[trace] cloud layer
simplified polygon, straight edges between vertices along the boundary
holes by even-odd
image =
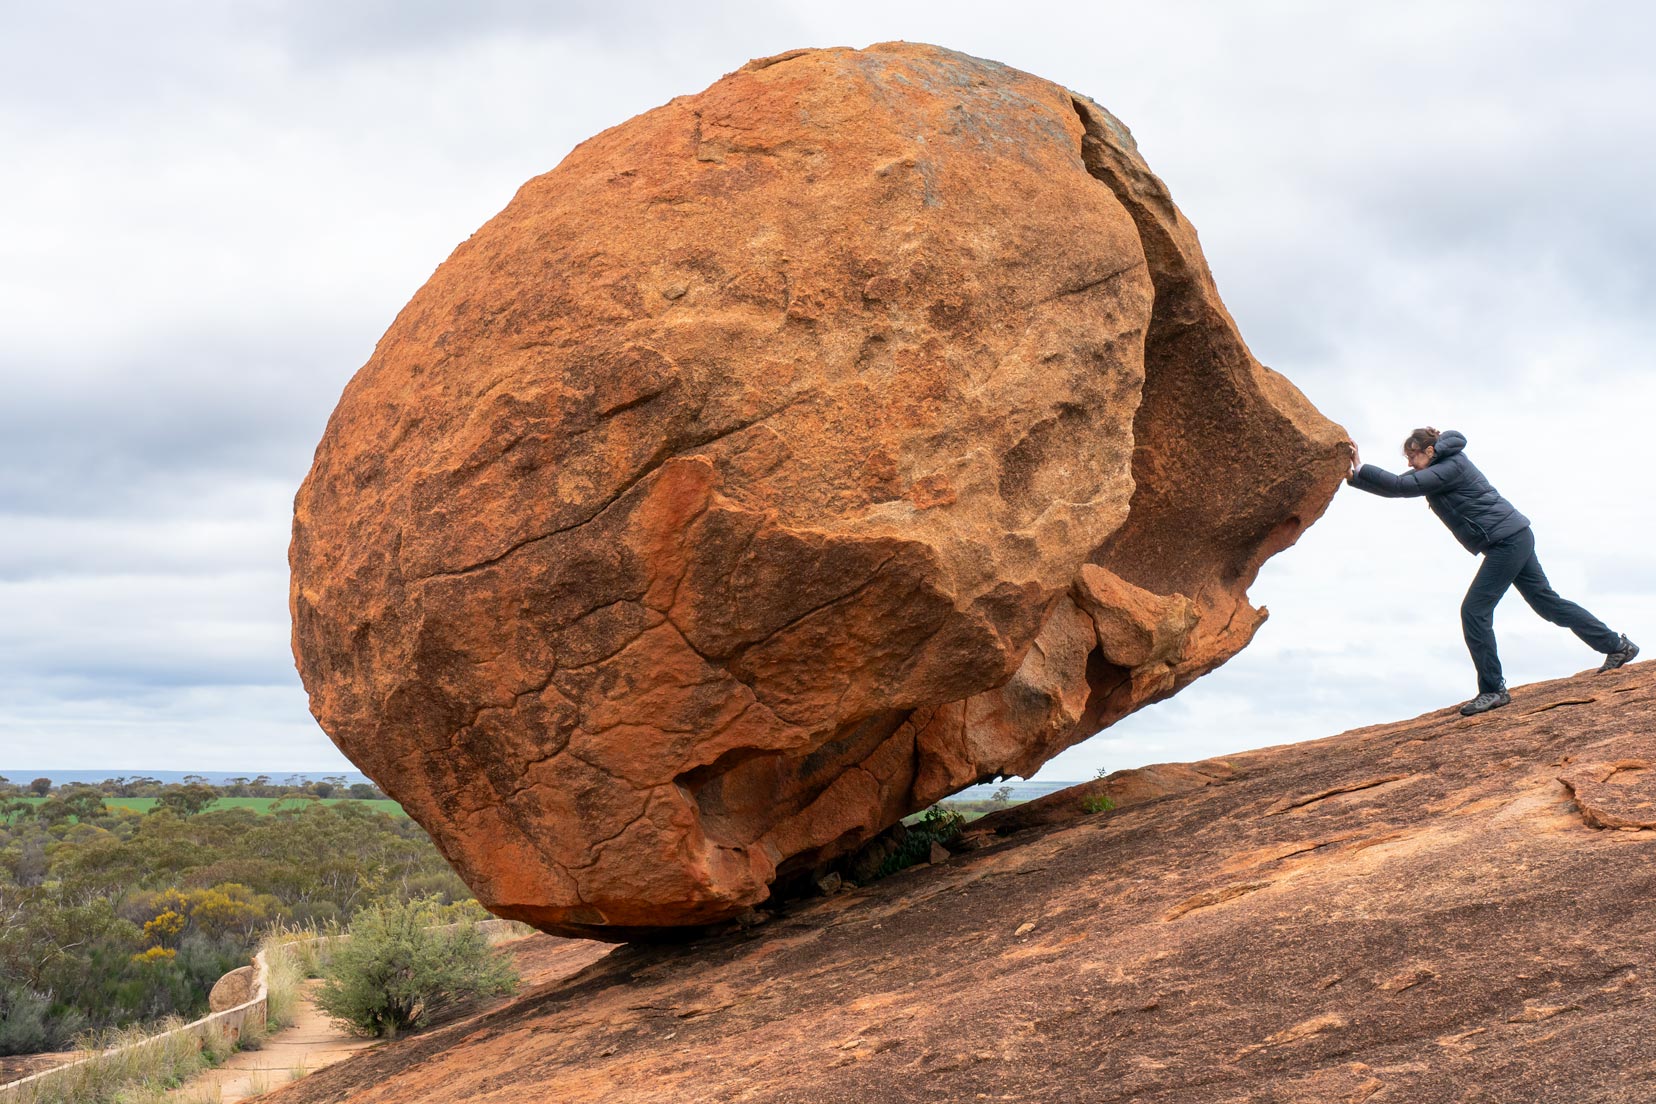
[[[580,140],[763,55],[803,45],[857,45],[897,38],[931,41],[1018,66],[1091,95],[1123,118],[1198,229],[1227,302],[1254,351],[1353,432],[1370,460],[1401,469],[1396,443],[1419,423],[1463,429],[1479,466],[1536,522],[1539,550],[1556,586],[1634,637],[1656,642],[1656,590],[1646,566],[1656,526],[1639,490],[1639,446],[1656,399],[1655,316],[1656,77],[1644,56],[1656,19],[1643,5],[1518,3],[1046,5],[725,4],[356,3],[38,6],[9,13],[0,44],[0,298],[0,534],[0,765],[325,771],[346,765],[310,718],[287,649],[285,550],[291,501],[334,400],[400,306],[453,247]],[[1194,687],[1059,758],[1045,778],[1315,737],[1460,701],[1474,690],[1455,611],[1475,566],[1421,506],[1342,493],[1323,522],[1265,569],[1252,594],[1274,612],[1251,649]],[[1510,598],[1496,621],[1512,683],[1594,666],[1597,657]]]

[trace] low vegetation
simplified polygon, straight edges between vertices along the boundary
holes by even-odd
[[[444,924],[455,912],[430,899],[373,906],[360,912],[350,926],[349,938],[338,942],[331,951],[331,960],[322,970],[324,982],[317,996],[317,1006],[362,1036],[390,1036],[460,1010],[481,997],[512,992],[519,981],[508,959],[491,951],[473,917]]]
[[[155,1024],[169,1016],[198,1017],[218,976],[247,963],[260,936],[274,925],[336,930],[369,905],[433,897],[444,904],[470,900],[470,894],[416,823],[373,808],[383,794],[328,804],[315,791],[244,796],[281,800],[266,814],[243,808],[210,808],[222,790],[169,802],[164,794],[127,794],[154,800],[148,812],[112,807],[102,788],[81,786],[53,789],[32,784],[0,793],[0,1056],[69,1049],[88,1032]]]
[[[1101,793],[1088,796],[1082,800],[1081,805],[1082,811],[1090,815],[1114,810],[1116,805],[1113,799],[1106,794]],[[1102,781],[1108,778],[1109,772],[1107,767],[1098,769],[1095,775],[1095,780]]]

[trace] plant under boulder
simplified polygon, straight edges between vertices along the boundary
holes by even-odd
[[[490,950],[483,934],[473,921],[435,926],[436,910],[433,902],[428,900],[379,906],[362,911],[351,924],[349,937],[334,948],[316,1001],[321,1010],[366,1036],[391,1036],[408,1027],[422,1026],[479,998],[512,992],[519,981],[510,963]]]

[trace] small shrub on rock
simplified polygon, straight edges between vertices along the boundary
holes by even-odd
[[[507,960],[491,952],[483,934],[473,922],[437,925],[435,901],[425,900],[372,907],[358,914],[350,927],[349,938],[334,946],[317,999],[318,1007],[359,1034],[392,1036],[406,1028],[422,1026],[479,998],[514,991],[517,975]]]
[[[1084,798],[1081,805],[1083,812],[1089,814],[1095,814],[1114,810],[1116,806],[1112,798],[1104,793],[1097,793]],[[1095,775],[1095,780],[1103,781],[1108,779],[1111,772],[1107,766],[1098,769]]]

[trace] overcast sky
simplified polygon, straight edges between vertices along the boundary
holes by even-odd
[[[1646,445],[1656,407],[1656,71],[1648,57],[1656,21],[1643,3],[1434,2],[1357,5],[1276,2],[707,4],[402,0],[39,5],[0,0],[0,757],[0,768],[335,770],[348,765],[310,718],[288,648],[286,550],[293,497],[338,394],[399,309],[455,246],[580,140],[760,57],[792,48],[920,39],[998,60],[1089,94],[1124,120],[1200,235],[1221,291],[1252,349],[1354,434],[1368,459],[1401,471],[1398,442],[1416,424],[1464,430],[1473,459],[1535,524],[1540,556],[1556,587],[1646,645],[1656,646]],[[1225,668],[1054,761],[1047,780],[1305,739],[1454,704],[1476,693],[1456,611],[1476,564],[1420,505],[1342,491],[1321,523],[1265,569],[1251,596],[1273,612],[1253,645]],[[1510,684],[1596,667],[1598,656],[1510,596],[1496,620]]]

